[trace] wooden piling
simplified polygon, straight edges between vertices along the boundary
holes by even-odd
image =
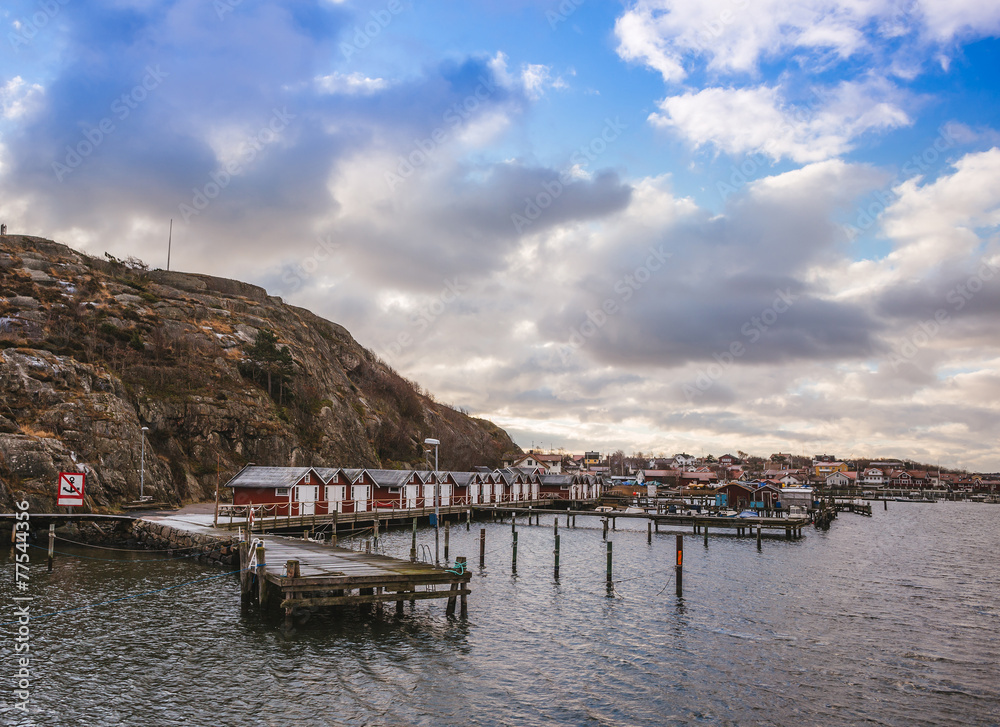
[[[757,549],[760,550],[762,549],[762,539],[761,535],[762,533],[762,529],[760,525],[757,526],[756,541]]]
[[[613,586],[613,568],[612,570],[613,556],[612,554],[613,544],[611,540],[606,543],[606,582],[609,586]]]
[[[449,562],[449,550],[450,528],[449,524],[446,521],[444,531],[444,560],[446,564]]]
[[[460,596],[460,618],[466,618],[468,614],[467,603],[467,596],[463,591]],[[456,563],[464,574],[467,569],[467,561],[465,556],[456,557]],[[462,584],[456,584],[461,588]]]
[[[607,541],[608,534],[609,522],[609,518],[605,517],[602,521],[603,523],[603,539]]]
[[[515,530],[512,535],[512,573],[516,573],[517,567],[517,549],[518,535]]]
[[[412,523],[412,536],[410,554],[410,562],[416,562],[417,558],[417,547],[416,538],[418,519],[414,516]]]
[[[647,543],[650,544],[652,543],[652,522],[647,522]]]
[[[480,568],[485,568],[485,557],[486,535],[486,529],[481,527],[480,536]]]
[[[53,567],[54,546],[55,538],[55,524],[50,522],[49,531],[47,567],[47,571],[52,573]]]
[[[707,547],[709,542],[708,539],[709,528],[706,524],[703,529],[704,533],[704,546]]]
[[[331,528],[331,543],[333,546],[337,546],[338,537],[337,539],[339,512],[340,511],[335,510],[333,514],[333,520]]]
[[[560,536],[557,534],[554,539],[554,577],[557,581],[559,577],[560,559]]]
[[[682,595],[682,578],[683,556],[683,536],[677,533],[676,538],[676,564],[675,569],[676,595],[681,598]]]
[[[267,603],[267,584],[266,571],[265,548],[262,543],[257,545],[256,550],[256,575],[258,583],[258,603],[263,614]]]
[[[558,516],[557,514],[554,518],[553,526],[554,528],[554,533],[555,537],[558,537],[558,533],[559,523]]]
[[[466,526],[467,532],[470,531],[471,527],[472,508],[470,507],[467,511]]]

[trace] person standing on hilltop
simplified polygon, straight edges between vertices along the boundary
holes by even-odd
[[[0,224],[0,236],[6,236],[6,231],[7,227],[5,223],[4,224]]]

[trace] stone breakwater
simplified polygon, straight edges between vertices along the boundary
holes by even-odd
[[[138,519],[132,526],[131,539],[137,544],[156,550],[170,551],[179,556],[189,556],[196,560],[209,562],[221,565],[238,567],[239,558],[235,535],[215,535],[195,533],[157,522]],[[197,551],[198,556],[190,556]]]

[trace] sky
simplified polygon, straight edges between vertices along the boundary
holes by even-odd
[[[358,341],[443,401],[499,423],[525,448],[700,454],[742,451],[904,457],[948,467],[1000,471],[1000,102],[1000,4],[963,0],[776,0],[504,1],[38,0],[8,0],[0,11],[0,218],[12,232],[47,236],[94,255],[138,256],[154,267],[166,267],[168,229],[173,219],[170,268],[243,279],[347,327]]]

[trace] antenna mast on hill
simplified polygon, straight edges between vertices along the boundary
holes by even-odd
[[[172,243],[172,219],[171,217],[170,222],[168,237],[168,253],[166,270],[169,271],[170,269],[171,245]]]

